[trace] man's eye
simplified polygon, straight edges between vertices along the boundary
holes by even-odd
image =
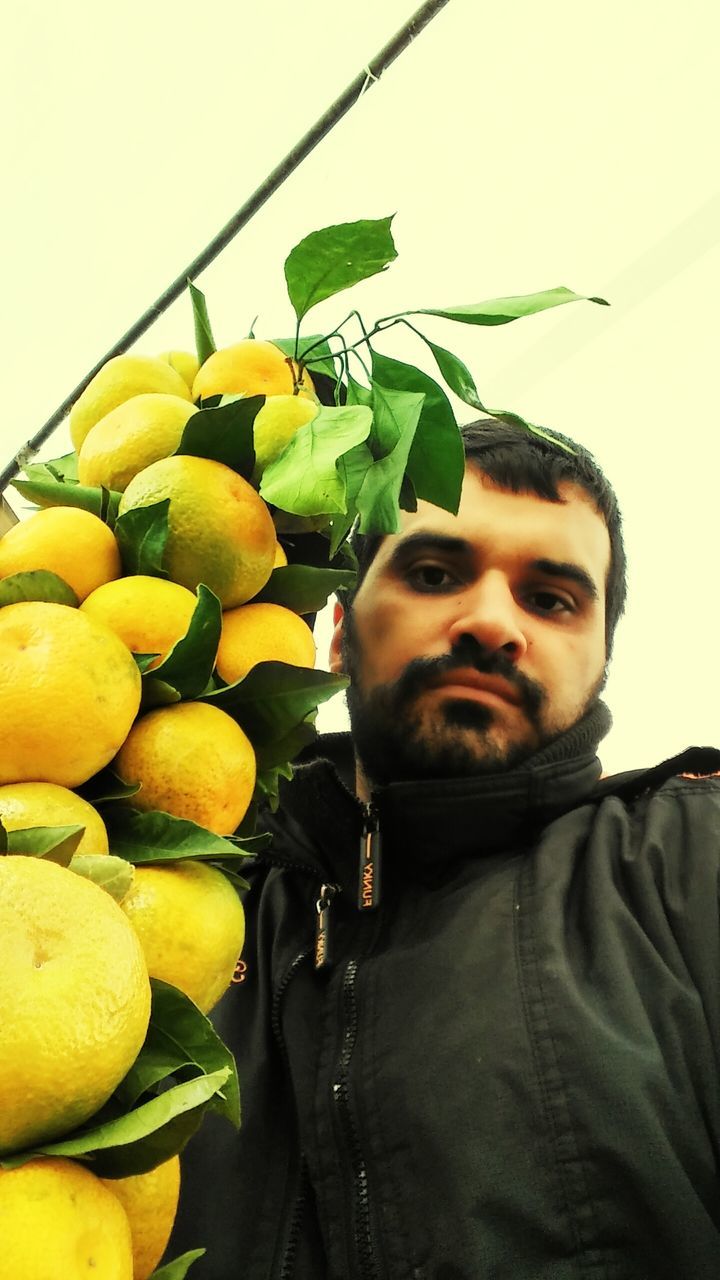
[[[529,598],[537,603],[536,611],[545,614],[558,614],[561,612],[573,612],[574,608],[570,601],[552,591],[537,591],[532,593]],[[561,606],[561,609],[556,608],[557,604]]]
[[[457,578],[447,571],[444,567],[433,564],[421,564],[411,567],[406,574],[406,579],[413,589],[423,591],[450,589],[457,584]]]

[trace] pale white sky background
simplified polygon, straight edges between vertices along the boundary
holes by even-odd
[[[605,695],[616,722],[600,753],[607,773],[650,764],[693,744],[720,745],[720,695],[714,649],[720,615],[715,551],[720,453],[717,396],[720,209],[717,7],[709,1],[611,0],[597,9],[569,0],[519,0],[503,5],[453,0],[199,280],[220,346],[240,339],[258,312],[257,336],[286,336],[293,328],[281,267],[288,250],[308,232],[330,223],[393,213],[398,259],[385,274],[356,288],[352,298],[367,319],[406,307],[462,303],[560,285],[609,298],[612,310],[579,304],[492,330],[428,322],[429,335],[464,357],[484,399],[572,435],[592,451],[616,488],[623,511],[630,568],[630,598]],[[4,225],[5,409],[0,435],[6,463],[78,381],[218,230],[354,76],[418,6],[415,0],[311,0],[261,5],[225,0],[204,6],[177,0],[125,0],[122,6],[28,0],[3,23]],[[193,346],[190,304],[182,298],[136,346],[143,353]],[[307,329],[331,328],[346,312],[346,294],[311,312]],[[392,337],[384,350],[434,371],[420,346]],[[346,724],[341,697],[321,711],[321,728]],[[55,457],[70,446],[61,428],[40,456]],[[325,620],[318,634],[323,664],[329,631]]]

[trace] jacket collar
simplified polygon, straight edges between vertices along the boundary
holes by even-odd
[[[596,749],[612,725],[610,711],[599,699],[580,721],[549,745],[514,768],[487,776],[395,783],[373,792],[382,835],[384,862],[419,870],[462,857],[487,855],[526,842],[548,822],[591,797],[603,770]],[[357,851],[367,811],[354,795],[354,757],[349,733],[322,736],[299,759],[291,783],[281,785],[279,812],[268,823],[277,838],[267,854],[273,860],[281,847],[283,861],[318,867],[318,873],[346,886],[357,883]]]

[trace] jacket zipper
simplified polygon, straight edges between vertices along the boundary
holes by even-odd
[[[301,1154],[298,1189],[293,1205],[287,1239],[280,1272],[278,1274],[278,1280],[292,1280],[301,1224],[306,1201],[309,1177],[305,1155]]]
[[[371,798],[370,802],[363,806],[364,812],[363,829],[360,842],[360,850],[357,906],[360,911],[375,910],[380,903],[381,839],[378,812],[375,802]]]
[[[358,1023],[355,990],[358,962],[352,959],[347,965],[343,982],[343,1007],[345,1018],[342,1047],[333,1093],[346,1146],[350,1153],[353,1172],[355,1244],[362,1280],[377,1280],[372,1233],[367,1171],[349,1098],[349,1067],[357,1037]],[[306,948],[296,956],[287,969],[274,995],[272,1017],[273,1032],[285,1063],[288,1081],[291,1077],[289,1057],[280,1026],[280,1005],[283,994],[300,966],[314,950],[315,969],[331,966],[330,907],[333,899],[340,890],[338,885],[323,883],[315,907],[317,917],[314,948]],[[380,872],[381,838],[377,809],[372,799],[363,807],[364,816],[360,847],[358,906],[361,911],[376,909],[380,900]],[[289,1230],[277,1280],[292,1280],[294,1266],[309,1178],[305,1154],[301,1151],[298,1189],[293,1203]],[[285,859],[269,857],[270,861],[315,873],[314,868],[285,863]]]
[[[290,1225],[279,1271],[277,1272],[278,1280],[292,1280],[293,1271],[306,1195],[307,1166],[304,1154],[301,1150],[298,1186],[293,1202],[290,1217]],[[311,953],[312,948],[307,948],[293,958],[274,994],[271,1019],[273,1033],[280,1048],[289,1087],[291,1079],[289,1056],[281,1031],[279,1015],[281,999],[287,987],[301,965]]]
[[[349,1092],[349,1068],[357,1036],[358,1022],[355,989],[358,965],[356,960],[350,960],[347,966],[343,983],[343,1007],[345,1018],[342,1050],[332,1091],[346,1145],[350,1153],[353,1175],[354,1223],[355,1246],[362,1280],[377,1280],[372,1234],[367,1168],[364,1159],[357,1129],[352,1113]]]

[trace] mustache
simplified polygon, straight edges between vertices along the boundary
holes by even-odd
[[[529,692],[519,686],[517,671],[511,662],[498,653],[490,654],[473,636],[462,636],[448,653],[435,657],[422,657],[411,660],[395,684],[395,698],[400,705],[405,703],[427,688],[441,675],[463,668],[471,668],[483,675],[497,676],[507,681],[517,692],[522,702],[526,701]]]

